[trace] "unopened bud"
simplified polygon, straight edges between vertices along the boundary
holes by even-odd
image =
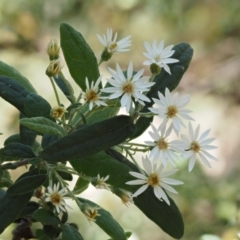
[[[59,58],[60,45],[59,47],[58,43],[56,39],[51,39],[51,40],[48,44],[47,48],[47,52],[49,56],[50,60],[55,60]]]
[[[102,53],[101,56],[101,61],[107,61],[112,57],[113,53],[108,50],[108,48],[105,48]]]
[[[150,66],[150,70],[152,74],[157,75],[160,73],[161,69],[156,63],[152,63]]]

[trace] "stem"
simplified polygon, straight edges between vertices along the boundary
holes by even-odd
[[[101,58],[98,64],[98,68],[100,66],[103,61]]]
[[[54,90],[55,95],[57,100],[58,106],[61,106],[59,97],[57,91],[54,81],[52,77],[49,77],[50,80],[53,88]]]
[[[129,151],[128,149],[123,149],[127,152],[125,153],[129,153],[128,154],[136,166],[140,172],[141,173],[144,175],[146,174],[144,172],[137,162],[132,156],[132,155]]]

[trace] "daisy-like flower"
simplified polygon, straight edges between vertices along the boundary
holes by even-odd
[[[207,138],[210,132],[210,129],[207,130],[200,135],[199,134],[200,129],[200,125],[198,125],[194,132],[191,122],[189,122],[189,132],[190,140],[186,135],[182,135],[182,138],[186,145],[186,150],[183,154],[183,157],[189,160],[189,164],[188,167],[189,173],[193,168],[197,159],[197,157],[201,157],[200,158],[204,164],[210,168],[211,168],[211,166],[207,158],[218,161],[217,160],[217,158],[216,158],[207,151],[209,150],[216,149],[217,147],[210,144],[216,139],[214,138]]]
[[[165,91],[165,97],[162,93],[158,92],[159,99],[153,98],[153,100],[157,106],[157,108],[149,108],[150,111],[156,114],[162,119],[164,120],[162,124],[164,125],[170,120],[171,120],[173,125],[173,129],[177,135],[180,131],[181,126],[186,127],[183,123],[181,119],[182,118],[188,120],[195,120],[188,115],[193,111],[183,108],[189,103],[190,99],[190,95],[186,95],[180,98],[177,92],[172,97],[168,88],[166,88]]]
[[[153,148],[150,153],[149,158],[153,158],[153,163],[155,163],[160,159],[161,159],[164,167],[166,167],[167,163],[167,161],[171,162],[172,166],[176,166],[174,161],[178,159],[177,152],[182,153],[184,152],[184,144],[182,141],[176,140],[170,141],[167,139],[169,136],[172,130],[172,124],[166,131],[166,125],[162,125],[157,129],[152,123],[151,125],[153,132],[149,131],[150,136],[152,137],[153,141],[145,141],[145,143],[151,146],[153,146]]]
[[[86,206],[84,203],[83,209],[82,211],[89,221],[89,222],[93,221],[94,222],[96,221],[96,217],[99,216],[100,216],[100,213],[99,215],[98,210],[101,208],[96,206],[91,206],[87,204]]]
[[[89,103],[89,109],[92,110],[94,104],[98,106],[102,105],[103,106],[107,106],[107,104],[101,100],[106,99],[106,97],[101,97],[100,94],[99,89],[98,87],[101,81],[101,75],[94,84],[94,81],[91,82],[91,87],[90,85],[87,76],[85,81],[86,83],[86,90],[84,94],[83,92],[83,97],[85,101]]]
[[[161,200],[163,199],[170,206],[170,202],[166,194],[163,189],[167,190],[173,193],[177,194],[176,190],[172,188],[169,184],[172,185],[176,185],[183,184],[183,182],[173,179],[167,177],[171,175],[178,171],[178,169],[174,169],[169,171],[163,172],[163,167],[162,163],[158,168],[156,164],[151,165],[153,164],[151,162],[146,156],[145,160],[144,157],[142,160],[146,175],[136,172],[130,172],[130,174],[139,179],[126,182],[126,184],[133,185],[142,185],[133,195],[133,197],[136,197],[145,191],[149,186],[153,187],[154,193],[157,198]]]
[[[64,199],[64,197],[67,193],[67,192],[66,188],[61,188],[63,189],[59,190],[60,186],[58,182],[57,184],[54,184],[54,186],[48,186],[47,188],[48,192],[44,194],[46,195],[45,201],[47,202],[51,202],[55,207],[58,213],[60,213],[60,211],[64,211],[66,212],[65,206],[69,207],[66,203]]]
[[[132,104],[132,97],[141,104],[144,105],[143,101],[150,102],[150,99],[143,94],[142,93],[142,92],[149,91],[149,87],[150,87],[156,83],[148,82],[149,77],[142,77],[142,75],[144,71],[144,69],[139,70],[134,76],[133,71],[133,66],[132,62],[130,62],[127,71],[127,76],[125,77],[122,70],[118,64],[116,64],[116,71],[115,71],[110,68],[109,67],[109,71],[113,78],[106,80],[114,87],[103,88],[102,92],[112,93],[109,97],[109,99],[113,99],[117,98],[121,96],[121,105],[122,107],[126,107],[128,113],[130,109]]]
[[[105,177],[100,177],[100,175],[98,174],[96,179],[94,179],[92,180],[92,184],[98,189],[105,189],[110,191],[112,190],[108,187],[111,186],[105,182],[109,179],[109,175],[108,175]]]
[[[144,45],[147,51],[147,53],[143,52],[144,56],[148,58],[148,60],[144,61],[143,65],[150,65],[155,64],[162,68],[163,67],[165,71],[171,74],[171,72],[169,66],[166,64],[170,64],[175,63],[180,61],[178,59],[170,58],[174,53],[176,51],[172,50],[172,49],[174,45],[171,45],[165,48],[164,47],[164,43],[163,39],[158,45],[156,40],[154,40],[152,46],[147,42],[144,42]]]
[[[117,41],[117,34],[116,32],[113,38],[112,29],[107,29],[107,33],[101,37],[100,35],[97,35],[97,37],[100,42],[105,48],[105,49],[102,54],[102,60],[105,61],[109,60],[113,54],[118,54],[122,52],[126,52],[130,50],[127,48],[131,46],[131,39],[130,41],[131,36],[128,36],[119,41]]]

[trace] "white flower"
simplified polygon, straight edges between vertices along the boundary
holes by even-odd
[[[130,172],[130,174],[139,179],[126,182],[126,184],[133,185],[143,185],[133,194],[133,198],[139,195],[145,191],[149,186],[153,187],[154,193],[157,198],[161,200],[163,199],[169,206],[170,204],[169,200],[163,189],[167,190],[173,193],[178,193],[168,184],[172,185],[176,185],[183,184],[183,182],[173,179],[167,177],[171,175],[178,171],[178,169],[174,169],[169,171],[163,172],[162,173],[163,167],[162,163],[157,169],[157,165],[155,164],[152,165],[151,161],[150,161],[147,157],[142,159],[143,165],[147,175],[142,174],[137,172]]]
[[[178,159],[176,152],[183,153],[184,151],[184,146],[183,142],[178,140],[170,141],[166,138],[168,138],[170,134],[172,129],[172,125],[166,130],[166,125],[162,125],[157,129],[152,123],[151,126],[153,130],[153,132],[148,131],[150,135],[154,141],[145,141],[145,143],[151,146],[154,146],[150,153],[149,158],[153,158],[153,163],[157,163],[157,160],[161,159],[164,167],[166,167],[167,163],[167,161],[171,162],[172,166],[176,166],[174,161]]]
[[[132,102],[132,97],[141,104],[144,105],[143,101],[150,102],[150,99],[143,94],[142,93],[142,92],[147,91],[149,91],[149,87],[150,87],[156,83],[148,82],[149,77],[142,77],[142,75],[144,71],[144,69],[142,69],[135,74],[133,72],[133,65],[130,61],[127,72],[127,76],[125,77],[123,72],[119,65],[117,63],[116,66],[116,71],[115,71],[110,68],[109,67],[109,71],[114,79],[107,79],[107,81],[114,87],[109,87],[102,90],[102,92],[112,93],[109,97],[109,99],[113,99],[117,98],[121,96],[121,105],[122,107],[126,107],[127,113],[130,110]]]
[[[46,197],[45,201],[47,202],[51,202],[56,208],[56,209],[59,214],[61,210],[66,212],[65,206],[69,207],[66,203],[64,199],[64,197],[67,193],[67,192],[66,188],[62,188],[60,191],[59,188],[60,186],[58,182],[56,185],[55,183],[52,189],[52,186],[48,186],[47,189],[48,191],[49,192],[45,193]]]
[[[217,160],[217,159],[209,153],[208,154],[208,150],[216,149],[217,147],[209,144],[215,140],[215,138],[207,138],[208,134],[209,136],[210,129],[207,130],[199,136],[200,125],[198,125],[194,132],[192,125],[189,121],[189,132],[190,140],[186,135],[182,135],[182,138],[186,145],[186,150],[183,154],[183,157],[189,159],[189,164],[188,168],[189,172],[192,171],[193,168],[197,159],[197,157],[201,157],[200,158],[205,165],[211,168],[211,166],[207,158],[218,161]]]
[[[98,40],[100,41],[102,45],[106,47],[108,52],[112,54],[118,54],[121,52],[125,52],[129,51],[128,47],[131,46],[131,39],[130,41],[131,36],[128,36],[119,41],[117,41],[117,34],[116,32],[114,38],[113,39],[112,33],[112,29],[107,29],[107,31],[106,35],[102,35],[104,36],[102,37],[98,35],[97,36]]]
[[[166,88],[165,91],[165,97],[162,93],[158,92],[159,99],[157,99],[153,98],[153,100],[157,106],[157,108],[149,108],[150,111],[156,114],[158,114],[159,117],[164,120],[162,124],[166,124],[169,120],[171,120],[173,124],[173,129],[177,135],[180,131],[181,126],[186,127],[183,123],[181,119],[182,118],[188,120],[194,120],[188,115],[193,111],[183,108],[189,103],[190,99],[190,95],[186,95],[180,98],[179,97],[178,93],[174,93],[172,97],[168,88]]]
[[[143,52],[144,56],[148,58],[149,60],[144,61],[143,65],[150,65],[155,63],[156,64],[160,67],[163,67],[165,71],[171,74],[170,69],[167,64],[169,64],[179,62],[179,60],[177,59],[170,58],[173,54],[176,51],[172,50],[172,49],[174,45],[171,45],[163,49],[164,47],[164,43],[163,39],[157,46],[157,42],[158,41],[154,40],[152,46],[149,43],[145,42],[144,41],[144,45],[147,51],[147,53]]]
[[[107,177],[102,177],[102,179],[98,173],[97,178],[98,179],[94,180],[94,183],[96,183],[95,187],[98,189],[105,189],[110,191],[112,190],[108,187],[111,186],[105,182],[109,179],[109,175],[105,176]]]
[[[94,104],[98,106],[103,105],[103,106],[107,106],[108,105],[104,102],[100,100],[102,99],[106,99],[106,97],[102,97],[100,96],[100,92],[98,92],[98,85],[100,84],[101,80],[101,75],[94,84],[94,81],[91,82],[91,87],[90,85],[87,76],[86,79],[86,90],[84,94],[83,92],[83,97],[85,101],[89,103],[89,109],[92,110]]]

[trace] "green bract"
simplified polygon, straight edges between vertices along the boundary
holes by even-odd
[[[61,118],[53,119],[50,115],[52,107],[43,97],[37,94],[30,81],[13,68],[0,61],[0,96],[19,110],[19,132],[7,138],[0,150],[0,187],[6,189],[0,189],[0,234],[13,222],[19,223],[18,228],[23,224],[22,220],[27,218],[31,222],[36,221],[41,223],[42,227],[36,230],[37,239],[58,239],[61,235],[63,240],[73,239],[80,240],[84,239],[84,234],[79,231],[77,225],[68,221],[69,212],[64,198],[67,197],[75,200],[79,208],[84,214],[79,214],[79,218],[86,216],[108,234],[111,239],[118,240],[125,240],[130,236],[129,229],[124,230],[111,214],[90,200],[75,196],[86,190],[94,178],[94,185],[98,184],[97,180],[104,177],[109,190],[118,189],[123,192],[133,193],[137,191],[139,185],[129,185],[125,183],[134,179],[129,173],[131,171],[144,173],[136,163],[133,148],[128,151],[125,144],[132,145],[129,141],[141,135],[150,125],[153,119],[152,115],[137,117],[142,113],[148,114],[153,102],[145,102],[145,106],[139,108],[139,103],[133,99],[133,106],[129,114],[119,115],[120,103],[119,99],[108,99],[108,93],[101,94],[108,106],[94,106],[90,112],[89,104],[81,100],[81,95],[75,97],[73,92],[78,93],[86,90],[85,80],[87,76],[90,82],[96,82],[100,75],[97,60],[91,48],[81,34],[68,24],[62,23],[60,27],[60,36],[61,48],[70,74],[79,87],[73,91],[70,81],[65,78],[62,72],[55,76],[50,77],[59,106],[67,110]],[[172,237],[179,239],[184,235],[184,226],[181,214],[173,199],[168,196],[171,205],[159,200],[155,195],[153,189],[150,185],[146,190],[133,199],[136,206],[151,220]],[[174,90],[178,85],[192,58],[193,50],[188,43],[179,43],[172,49],[176,52],[171,56],[180,61],[170,65],[171,76],[163,69],[153,80],[155,84],[146,95],[149,99],[156,98],[158,91],[164,93],[165,89]],[[26,166],[26,170],[14,183],[11,179],[8,169],[16,169],[21,166]],[[69,106],[62,106],[57,94],[55,83],[68,99]],[[78,179],[73,189],[69,188],[67,181],[73,181],[73,175],[77,175]],[[61,205],[65,211],[60,216],[55,207]],[[86,209],[96,209],[95,213],[90,211],[86,214]],[[92,91],[89,99],[94,99],[95,95]],[[40,201],[31,200],[32,195]],[[100,187],[104,188],[104,183],[99,182]],[[48,202],[46,202],[46,191],[48,196]],[[109,82],[106,87],[111,87]],[[142,152],[150,150],[146,148]],[[128,72],[124,72],[126,77]],[[21,236],[25,237],[23,232]]]

